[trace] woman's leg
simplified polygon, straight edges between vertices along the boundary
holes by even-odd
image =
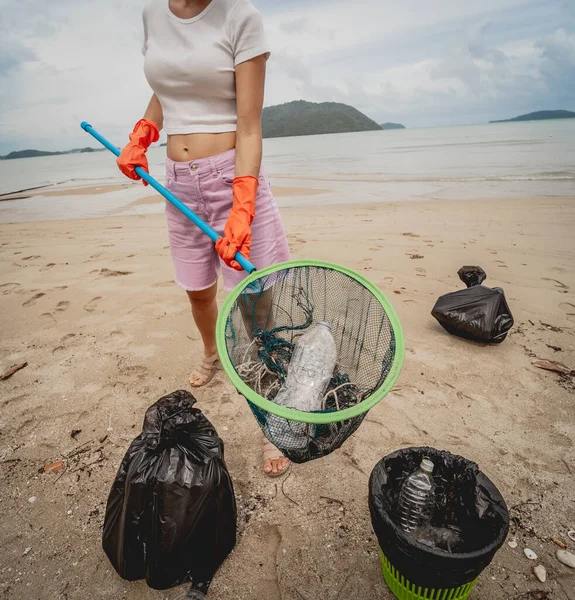
[[[204,385],[210,381],[217,366],[217,350],[215,336],[216,323],[218,314],[218,308],[216,300],[217,288],[217,284],[215,284],[207,289],[199,291],[186,291],[191,305],[193,318],[202,338],[204,349],[204,356],[201,364],[194,373],[190,374],[190,382],[192,386],[197,387]]]
[[[264,177],[260,177],[260,183],[256,205],[256,214],[252,227],[253,236],[251,256],[256,267],[260,268],[279,261],[287,260],[289,253],[287,242],[277,207],[273,201],[269,185]],[[203,178],[201,188],[210,217],[209,222],[218,233],[222,234],[233,202],[232,185],[235,174],[235,153],[226,153],[211,159],[216,166],[216,171]],[[264,440],[264,471],[266,475],[286,473],[290,463],[274,445]],[[266,293],[255,303],[246,303],[241,309],[244,320],[251,309],[255,309],[256,313],[254,321],[262,328],[269,327],[270,308],[269,297]],[[229,292],[244,279],[247,273],[235,271],[222,263],[224,287]],[[251,334],[251,327],[247,324],[249,328],[247,332]]]
[[[217,290],[217,283],[206,290],[195,292],[191,291],[187,292],[191,305],[193,317],[202,338],[204,349],[204,359],[202,365],[190,377],[190,383],[195,387],[206,384],[211,378],[216,367],[216,361],[212,359],[217,356],[217,350],[215,338],[215,330],[218,313],[216,298]],[[271,443],[264,439],[264,472],[269,475],[275,475],[283,473],[289,463],[288,459],[283,456]],[[265,318],[262,314],[262,322],[258,322],[259,327],[263,325],[267,320],[267,315],[269,311],[269,303],[261,303],[266,305]]]

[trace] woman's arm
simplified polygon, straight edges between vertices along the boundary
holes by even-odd
[[[233,205],[224,230],[224,237],[215,242],[217,251],[226,264],[237,270],[242,270],[241,266],[233,259],[237,250],[249,259],[252,236],[251,231],[251,224],[255,215],[255,208],[262,154],[261,116],[263,104],[265,78],[266,56],[262,55],[236,65],[236,91],[237,113],[235,173],[232,189],[233,197]]]
[[[153,122],[158,126],[158,130],[161,130],[163,126],[163,113],[161,105],[156,95],[153,94],[144,115],[144,118]]]
[[[237,116],[235,177],[252,176],[257,179],[259,175],[262,157],[262,139],[261,118],[264,96],[266,61],[266,56],[262,55],[235,66],[236,86]]]

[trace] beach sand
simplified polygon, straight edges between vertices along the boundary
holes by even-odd
[[[535,368],[535,358],[555,360],[575,369],[575,199],[501,199],[485,201],[437,201],[282,210],[294,258],[326,259],[360,271],[383,290],[398,312],[406,338],[405,366],[395,390],[370,412],[360,429],[340,449],[324,459],[293,467],[287,480],[267,480],[262,473],[262,435],[247,405],[221,371],[210,386],[193,393],[225,442],[226,460],[234,482],[239,508],[239,539],[235,550],[216,575],[209,596],[221,600],[392,600],[382,577],[367,502],[369,473],[385,454],[410,445],[430,445],[474,459],[505,495],[512,518],[510,537],[519,543],[513,550],[506,542],[479,580],[471,599],[481,600],[548,598],[575,599],[575,572],[556,561],[553,536],[575,551],[566,531],[575,528],[575,411],[573,378]],[[188,388],[187,373],[199,358],[200,346],[184,293],[174,284],[163,215],[149,215],[0,225],[1,371],[26,360],[29,365],[0,384],[1,598],[145,600],[177,598],[181,590],[153,591],[142,582],[125,583],[115,573],[101,550],[102,526],[108,491],[127,446],[140,431],[145,409],[167,392]],[[429,315],[438,295],[464,287],[456,271],[464,264],[479,265],[487,271],[487,285],[503,287],[517,324],[502,345],[486,346],[451,337]],[[534,549],[549,575],[546,584],[537,582],[522,549]],[[56,474],[40,472],[42,467],[65,457],[67,469]],[[527,594],[537,590],[549,591],[549,596]]]
[[[137,185],[140,190],[141,182],[133,182],[114,185],[107,184],[95,186],[91,185],[80,187],[72,187],[61,185],[49,185],[13,193],[0,195],[0,201],[19,200],[32,197],[55,197],[78,196],[89,196],[106,194],[125,190]],[[326,189],[286,186],[274,186],[274,196],[278,197],[289,196],[305,196],[316,195],[330,192],[333,190]],[[131,203],[131,205],[135,205],[161,203],[165,201],[159,194],[154,193]]]

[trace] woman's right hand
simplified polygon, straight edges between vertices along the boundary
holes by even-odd
[[[142,178],[135,172],[136,167],[140,167],[147,172],[149,172],[147,157],[146,152],[150,145],[158,140],[160,136],[158,127],[156,123],[150,120],[144,118],[137,122],[132,133],[129,135],[130,141],[123,149],[117,160],[117,164],[120,170],[128,177],[134,180],[138,180]],[[148,185],[147,182],[143,181],[144,185]]]

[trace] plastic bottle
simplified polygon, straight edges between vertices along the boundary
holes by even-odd
[[[299,338],[296,344],[290,361],[286,380],[278,392],[274,400],[279,405],[307,412],[321,410],[324,396],[334,371],[336,360],[336,348],[329,324],[318,321],[315,327]]]
[[[323,399],[335,368],[337,355],[336,347],[329,324],[319,321],[315,327],[300,337],[296,343],[288,368],[286,380],[274,398],[275,403],[285,407],[307,412],[322,410]],[[315,431],[314,425],[288,420],[269,414],[267,418],[267,427],[270,440],[281,441],[284,448],[295,449],[306,448]]]
[[[417,529],[430,523],[433,512],[435,498],[434,497],[435,486],[432,475],[434,464],[429,459],[424,458],[421,463],[419,468],[406,479],[403,484],[401,490],[398,505],[398,516],[399,524],[405,532],[414,533]]]
[[[201,591],[192,587],[188,589],[181,589],[173,596],[173,600],[204,600],[208,597]]]

